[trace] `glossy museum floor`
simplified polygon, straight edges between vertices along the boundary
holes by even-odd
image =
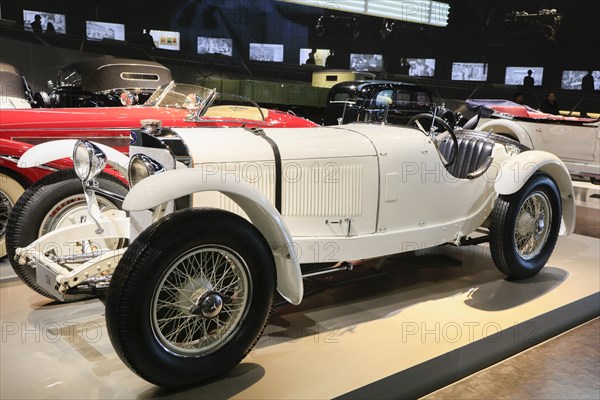
[[[393,257],[362,267],[374,271],[368,278],[338,286],[334,282],[330,287],[310,296],[300,307],[284,306],[278,308],[257,347],[240,365],[220,380],[185,392],[170,393],[156,388],[137,377],[122,364],[110,345],[103,318],[103,304],[96,300],[73,304],[54,304],[17,282],[5,283],[0,286],[0,318],[2,326],[0,377],[0,398],[127,398],[138,397],[330,398],[339,396],[351,398],[413,396],[429,393],[436,384],[441,386],[510,355],[510,348],[523,349],[556,334],[551,325],[576,325],[598,313],[600,239],[577,235],[561,238],[547,267],[535,277],[518,283],[505,280],[492,265],[486,247],[446,248],[425,258],[431,266],[405,266],[414,262],[402,257]],[[440,369],[452,372],[452,378],[438,373]],[[461,260],[461,265],[446,261],[451,258]]]
[[[335,274],[308,281],[305,287],[310,294],[299,307],[284,305],[277,307],[265,332],[257,346],[241,364],[221,379],[196,388],[178,392],[168,392],[152,386],[129,371],[112,349],[106,330],[101,301],[94,300],[73,304],[56,304],[36,294],[14,279],[3,279],[0,285],[0,399],[215,398],[277,399],[342,398],[414,398],[432,393],[430,398],[513,398],[520,397],[557,398],[561,396],[529,396],[519,391],[518,381],[510,381],[516,391],[478,392],[478,386],[497,379],[494,370],[503,376],[516,367],[501,367],[521,357],[529,355],[561,336],[489,368],[485,368],[594,318],[600,313],[600,199],[588,199],[599,189],[585,186],[578,194],[578,234],[560,238],[552,258],[540,274],[525,281],[508,281],[495,269],[485,246],[458,248],[447,246],[423,253],[418,257],[395,256],[369,262],[348,273]],[[597,347],[599,337],[597,329],[583,337]],[[11,275],[4,262],[0,269],[4,277]],[[582,371],[575,365],[568,371],[574,375]],[[469,377],[440,391],[434,391],[468,376]],[[597,364],[590,371],[600,373]]]

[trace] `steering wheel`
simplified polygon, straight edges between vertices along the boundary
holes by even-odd
[[[423,113],[424,114],[419,114],[411,118],[407,125],[416,127],[427,136],[431,136],[434,144],[443,163],[446,168],[453,164],[456,159],[458,151],[458,141],[455,133],[451,126],[442,118],[431,114]],[[450,159],[447,159],[440,149],[440,144],[448,139],[449,136],[452,141],[452,149],[450,153]],[[433,123],[433,129],[425,129],[430,127]]]

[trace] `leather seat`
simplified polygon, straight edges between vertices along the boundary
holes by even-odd
[[[486,161],[492,155],[492,151],[494,147],[494,141],[486,136],[488,135],[475,132],[464,132],[462,133],[457,133],[458,147],[458,153],[455,160],[451,165],[447,167],[448,172],[453,176],[460,179],[468,179],[468,174],[478,170]],[[451,159],[453,147],[453,142],[450,137],[440,143],[440,151],[446,160]]]

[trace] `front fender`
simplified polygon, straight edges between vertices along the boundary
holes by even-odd
[[[562,210],[563,224],[561,228],[561,234],[567,235],[573,232],[575,227],[575,208],[574,193],[571,180],[570,175],[566,167],[559,158],[550,153],[542,151],[531,150],[519,154],[509,159],[503,163],[495,183],[495,189],[498,194],[505,195],[509,195],[515,193],[522,188],[529,179],[535,172],[540,171],[544,172],[551,176],[557,184],[562,198]]]
[[[296,255],[292,237],[280,214],[264,195],[246,182],[240,181],[238,177],[230,174],[226,175],[212,171],[208,172],[200,167],[192,169],[176,169],[146,178],[132,188],[123,204],[123,209],[129,211],[138,211],[147,210],[169,201],[195,193],[210,191],[218,191],[232,199],[248,216],[250,220],[263,235],[272,248],[276,264],[277,280],[277,288],[280,294],[288,301],[293,304],[299,304],[303,297],[303,287],[302,276],[299,261]]]
[[[25,152],[20,158],[18,163],[18,167],[23,168],[30,168],[45,164],[57,160],[65,158],[72,158],[74,146],[77,140],[71,139],[65,139],[46,142],[36,145]],[[124,177],[128,176],[127,172],[129,160],[127,156],[111,147],[96,142],[92,142],[102,150],[106,154],[109,164]]]
[[[526,130],[521,125],[514,121],[503,119],[492,119],[488,120],[477,128],[479,130],[486,131],[491,129],[493,133],[509,137],[532,149],[534,148],[532,139]]]

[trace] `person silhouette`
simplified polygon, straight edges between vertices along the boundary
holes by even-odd
[[[523,86],[526,87],[533,87],[535,82],[533,77],[532,76],[533,71],[530,68],[527,72],[527,77],[526,75],[523,79]]]
[[[582,79],[581,89],[584,94],[593,94],[595,87],[594,83],[593,70],[589,69],[587,74]],[[588,116],[587,112],[588,108],[588,101],[584,98],[581,105],[580,114],[581,118],[587,118]]]
[[[140,38],[140,44],[145,47],[148,47],[152,49],[156,49],[156,46],[153,38],[150,34],[150,30],[146,28],[144,28],[142,34]]]
[[[553,91],[549,91],[548,94],[547,98],[543,101],[540,108],[542,112],[555,115],[559,115],[559,112],[560,108],[558,103],[556,99],[556,93]]]
[[[595,89],[594,84],[593,70],[588,70],[588,72],[582,79],[582,91],[586,93],[593,93]]]
[[[524,103],[524,94],[521,92],[517,92],[514,97],[514,102],[518,104],[523,105]]]
[[[326,60],[326,68],[333,68],[337,67],[337,59],[335,54],[335,50],[331,50],[330,54],[329,55]]]
[[[315,56],[317,51],[316,49],[312,49],[312,50],[309,54],[308,58],[305,63],[306,64],[314,65],[316,64],[316,60]]]
[[[409,64],[406,58],[402,58],[400,62],[399,71],[401,75],[409,75],[411,67],[410,62]]]
[[[49,34],[52,35],[56,34],[56,31],[53,24],[50,22],[48,22],[47,25],[46,29],[45,34]]]
[[[41,16],[38,14],[36,14],[34,18],[34,21],[30,23],[31,29],[32,27],[33,32],[41,34],[42,33],[43,33],[41,20]]]

